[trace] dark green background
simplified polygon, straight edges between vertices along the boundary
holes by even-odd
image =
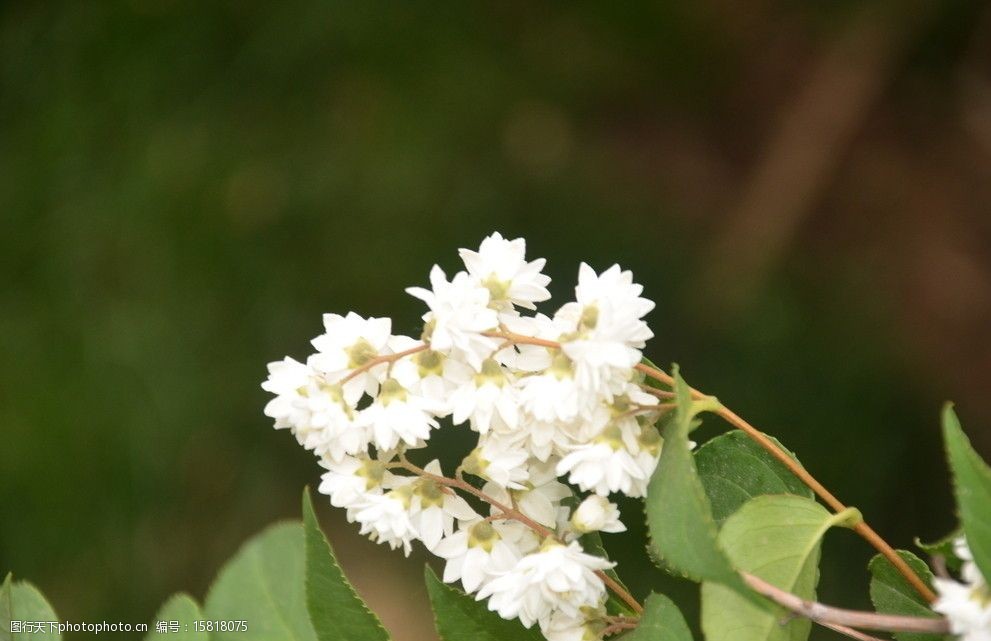
[[[744,290],[745,273],[706,278],[723,256],[712,251],[766,146],[823,55],[861,16],[855,3],[541,3],[219,2],[133,0],[107,3],[10,3],[0,12],[0,569],[37,582],[66,619],[147,621],[169,593],[183,588],[202,598],[211,577],[242,540],[274,519],[297,516],[300,487],[317,482],[319,467],[263,415],[265,363],[290,354],[302,359],[325,311],[393,316],[397,331],[413,332],[422,309],[402,289],[425,282],[431,264],[457,269],[456,251],[494,231],[527,237],[530,255],[548,257],[555,295],[567,297],[582,259],[601,269],[617,262],[633,271],[657,306],[649,319],[656,336],[646,353],[658,363],[680,362],[686,377],[795,449],[809,469],[897,546],[941,534],[954,524],[937,425],[940,402],[952,396],[978,446],[987,450],[988,294],[988,152],[968,127],[969,79],[987,77],[987,15],[982,2],[879,6],[873,20],[902,34],[879,88],[774,261]],[[866,607],[866,544],[839,531],[827,542],[821,593],[831,603]],[[395,564],[416,580],[419,564],[351,539],[351,528],[323,509],[349,570]],[[636,545],[613,550],[626,580],[641,595],[658,580]],[[666,584],[691,611],[694,589]],[[725,428],[709,421],[705,437]]]

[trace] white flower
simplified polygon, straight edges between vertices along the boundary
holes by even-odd
[[[462,466],[465,472],[494,482],[503,487],[517,489],[524,489],[523,483],[528,479],[528,471],[526,465],[529,455],[527,451],[519,448],[511,441],[492,434],[479,438],[479,445],[463,461]]]
[[[639,426],[634,419],[614,421],[591,442],[578,446],[558,463],[557,472],[562,475],[569,474],[569,481],[584,491],[592,491],[604,497],[611,492],[620,492],[632,497],[643,496],[656,464],[660,448],[659,436],[653,426]]]
[[[541,632],[548,641],[598,641],[602,638],[601,634],[605,627],[601,620],[594,617],[595,613],[600,617],[605,615],[604,611],[593,613],[593,619],[586,616],[574,617],[570,616],[561,611],[557,611],[552,614],[546,623],[541,622]]]
[[[973,555],[968,545],[966,537],[961,535],[954,539],[953,544],[954,553],[962,562],[960,574],[963,581],[967,583],[978,585],[985,585],[986,581],[974,561]]]
[[[480,519],[468,522],[463,522],[458,531],[442,540],[432,551],[447,561],[443,575],[443,581],[449,583],[460,580],[466,592],[473,593],[494,577],[510,571],[522,555],[519,546],[513,542],[520,537],[519,524],[511,523],[493,523]]]
[[[330,497],[330,501],[333,506],[341,508],[354,508],[370,493],[381,493],[381,489],[388,474],[383,464],[377,460],[365,458],[346,457],[343,461],[337,462],[323,460],[319,463],[329,471],[322,475],[318,491]]]
[[[315,452],[318,456],[340,461],[346,456],[360,453],[368,447],[368,429],[356,422],[357,415],[352,405],[347,403],[341,386],[328,384],[309,367],[290,358],[269,364],[270,377],[262,384],[262,388],[278,395],[265,406],[265,414],[275,419],[275,428],[289,428],[304,447]]]
[[[411,550],[411,542],[419,536],[417,531],[410,518],[409,509],[404,493],[397,490],[393,490],[385,494],[366,494],[357,506],[350,510],[349,519],[352,515],[354,520],[361,524],[360,533],[367,535],[375,542],[388,544],[393,550],[402,547],[407,557]]]
[[[503,349],[496,353],[495,357],[500,363],[519,372],[538,372],[548,368],[551,364],[553,356],[558,350],[539,345],[525,344],[518,344],[509,348]],[[552,341],[557,341],[563,332],[569,330],[567,326],[557,324],[554,320],[543,314],[538,313],[533,316],[524,316],[505,314],[500,315],[500,321],[510,333]]]
[[[319,457],[339,461],[345,457],[366,452],[369,442],[369,433],[367,428],[357,422],[357,415],[353,409],[347,406],[340,400],[340,389],[329,391],[325,388],[318,392],[314,390],[307,401],[312,413],[309,432],[302,443],[305,448],[313,450]]]
[[[550,281],[549,277],[541,273],[546,261],[542,258],[527,263],[525,259],[525,239],[519,238],[511,241],[503,238],[497,231],[483,240],[477,252],[460,248],[459,253],[470,275],[489,291],[491,304],[498,306],[516,305],[529,309],[535,309],[534,303],[544,301],[551,297],[546,287]]]
[[[973,561],[973,556],[964,537],[958,537],[954,542],[954,552],[963,562],[961,569],[962,582],[944,578],[934,578],[934,585],[940,598],[931,606],[935,611],[945,615],[949,621],[951,630],[962,641],[991,641],[991,592],[984,577]]]
[[[651,301],[640,296],[643,292],[643,286],[632,282],[632,272],[624,270],[616,264],[597,276],[589,265],[580,263],[578,283],[575,289],[577,302],[586,314],[593,308],[598,312],[608,311],[612,317],[610,320],[624,323],[616,325],[606,325],[600,328],[589,323],[588,329],[597,329],[637,347],[642,347],[653,335],[644,322],[637,322],[654,308],[655,304]]]
[[[481,369],[481,363],[499,348],[499,339],[484,336],[483,332],[497,330],[498,313],[488,306],[490,298],[489,291],[480,285],[465,272],[458,272],[451,281],[447,281],[445,273],[436,264],[430,272],[431,290],[413,286],[405,290],[411,295],[424,301],[431,310],[422,316],[427,328],[425,333],[433,350],[465,359],[476,370]]]
[[[536,461],[547,462],[562,455],[574,444],[569,425],[550,422],[531,421],[524,424],[519,432],[522,437],[520,444]]]
[[[525,412],[540,422],[570,422],[575,420],[583,410],[589,406],[588,397],[576,383],[572,361],[565,354],[558,353],[553,359],[550,365],[543,373],[524,377],[520,380],[520,402]]]
[[[450,396],[453,424],[461,424],[470,418],[472,429],[482,434],[487,434],[494,420],[504,430],[511,430],[516,428],[519,422],[519,414],[516,388],[513,384],[513,380],[499,363],[490,357],[482,363],[480,371],[457,388]]]
[[[364,318],[350,311],[345,317],[335,314],[325,314],[323,318],[325,333],[312,340],[312,344],[318,351],[308,359],[308,364],[321,373],[330,381],[334,382],[346,376],[355,369],[366,365],[373,359],[385,353],[391,330],[391,318]],[[350,404],[356,404],[363,393],[374,395],[385,369],[384,364],[352,377],[343,385],[345,397]]]
[[[475,373],[467,364],[436,351],[428,349],[399,360],[393,364],[391,376],[397,380],[407,389],[415,394],[426,398],[444,410],[444,414],[449,413],[450,397],[457,388],[470,380]],[[406,351],[422,343],[406,336],[394,336],[390,339],[389,346],[394,353]]]
[[[410,512],[412,522],[425,546],[432,551],[444,536],[452,536],[454,519],[465,521],[479,518],[479,516],[465,500],[450,490],[439,485],[429,478],[424,478],[413,483],[411,487]],[[442,472],[438,461],[434,460],[423,468],[429,473],[440,476]]]
[[[370,428],[372,441],[380,450],[391,450],[401,442],[411,447],[420,447],[429,438],[431,429],[438,427],[438,423],[434,417],[444,410],[430,400],[412,393],[404,387],[393,377],[383,382],[379,393],[372,404],[360,412],[358,422]]]
[[[577,427],[582,421],[571,423],[547,422],[530,419],[525,416],[518,429],[510,433],[497,435],[499,439],[511,443],[511,448],[526,452],[528,456],[542,462],[546,462],[567,452],[576,444],[574,436]]]
[[[951,632],[958,636],[959,641],[991,641],[991,595],[986,586],[974,586],[961,583],[951,579],[934,578],[934,584],[940,598],[932,605],[933,610],[946,616],[950,623]]]
[[[494,579],[482,587],[476,599],[489,598],[488,608],[506,619],[519,618],[523,626],[530,627],[536,622],[549,625],[551,615],[558,611],[572,618],[580,618],[582,608],[597,607],[605,597],[605,586],[595,571],[613,567],[613,563],[599,557],[585,554],[577,541],[564,545],[548,539],[539,550],[520,559],[512,570]]]
[[[594,494],[586,498],[573,513],[571,522],[577,532],[586,533],[597,531],[601,531],[609,533],[614,533],[626,531],[626,527],[620,520],[620,513],[616,504],[610,502],[602,496]]]
[[[556,321],[573,323],[574,331],[572,336],[562,338],[562,350],[575,362],[578,383],[587,390],[607,394],[611,383],[629,378],[630,369],[641,360],[640,350],[653,335],[646,323],[640,319],[654,307],[654,302],[640,297],[644,287],[632,282],[632,272],[622,270],[616,264],[598,276],[587,264],[582,263],[579,270],[579,280],[576,290],[576,302],[564,305],[556,315]]]
[[[529,474],[526,488],[508,490],[492,481],[483,485],[483,492],[505,505],[515,502],[516,507],[525,515],[545,526],[552,528],[556,526],[558,510],[563,499],[572,495],[568,486],[558,482],[554,470],[554,463],[534,463],[528,467]],[[498,514],[500,509],[492,507],[492,515]]]
[[[275,419],[274,427],[278,429],[293,428],[297,425],[306,422],[301,416],[299,404],[303,396],[301,391],[310,385],[313,372],[308,366],[289,357],[281,361],[270,362],[267,366],[269,375],[266,381],[261,384],[262,389],[276,395],[264,408],[264,414]]]

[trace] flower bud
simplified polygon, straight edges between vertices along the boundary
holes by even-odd
[[[626,527],[619,520],[620,514],[616,505],[599,495],[591,495],[582,502],[572,515],[571,523],[579,533],[587,533],[595,531],[601,531],[613,533],[626,531]]]

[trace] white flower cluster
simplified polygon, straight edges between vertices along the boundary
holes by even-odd
[[[954,552],[962,561],[959,581],[948,578],[934,578],[934,584],[940,597],[932,606],[934,610],[946,616],[950,624],[951,630],[962,641],[991,641],[991,591],[986,580],[974,562],[973,557],[965,538],[961,536],[954,541]]]
[[[325,333],[311,341],[316,351],[304,363],[288,358],[269,365],[269,378],[261,387],[275,395],[264,410],[278,428],[288,428],[304,448],[314,451],[326,471],[319,489],[372,539],[409,552],[414,539],[445,560],[444,581],[457,582],[505,618],[518,618],[527,627],[538,624],[548,640],[577,641],[591,635],[603,613],[606,589],[600,572],[613,564],[584,552],[578,539],[584,533],[624,531],[618,510],[607,498],[610,492],[642,497],[658,460],[662,440],[655,426],[659,399],[648,391],[635,367],[652,332],[642,318],[654,307],[628,272],[614,266],[599,274],[582,263],[574,298],[549,316],[531,310],[550,297],[543,259],[526,261],[524,239],[508,240],[496,233],[483,240],[478,251],[460,250],[465,269],[450,278],[436,265],[430,273],[430,289],[416,287],[406,290],[427,305],[421,339],[393,334],[390,319],[325,314]],[[436,460],[421,469],[408,462],[406,452],[425,447],[440,420],[448,419],[477,433],[477,444],[452,477],[444,477]],[[471,504],[455,492],[466,488],[465,474],[479,479],[467,495],[483,496],[493,505]],[[576,506],[575,492],[561,477],[589,496]]]

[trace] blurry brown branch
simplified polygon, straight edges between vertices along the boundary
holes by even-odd
[[[817,197],[833,175],[845,151],[888,82],[893,67],[918,22],[918,18],[898,21],[879,11],[863,11],[827,47],[811,71],[807,83],[783,110],[777,126],[759,157],[734,209],[727,214],[709,248],[705,283],[721,292],[715,304],[736,308],[759,285],[766,273],[782,256],[805,218],[813,212]]]

